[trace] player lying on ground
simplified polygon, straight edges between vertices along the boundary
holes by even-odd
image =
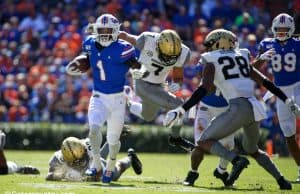
[[[243,169],[249,165],[248,159],[228,150],[217,141],[231,134],[237,130],[243,128],[244,135],[242,144],[245,151],[255,159],[258,163],[262,167],[275,178],[281,189],[286,190],[292,189],[292,185],[287,181],[267,155],[267,154],[258,148],[259,128],[261,120],[265,119],[266,115],[264,107],[254,96],[254,81],[261,84],[283,101],[293,114],[300,116],[300,108],[277,87],[265,77],[257,70],[250,65],[250,53],[248,49],[241,49],[237,47],[237,38],[232,32],[222,29],[218,29],[209,33],[205,39],[204,43],[208,51],[201,56],[201,63],[205,65],[203,72],[203,77],[202,82],[198,88],[193,94],[190,99],[181,106],[174,110],[169,111],[164,121],[165,126],[170,126],[180,118],[183,114],[197,103],[206,95],[214,90],[214,85],[218,88],[229,103],[229,109],[218,116],[210,123],[197,142],[198,146],[194,148],[199,150],[202,154],[199,160],[201,161],[205,150],[226,159],[233,164],[232,170],[226,181],[226,185],[232,185],[239,176]],[[267,57],[269,51],[263,54],[253,63],[259,63]]]
[[[108,144],[107,142],[102,146],[100,156],[101,164],[102,166],[101,171],[98,172],[97,176],[90,178],[92,177],[85,176],[85,172],[89,167],[91,163],[92,152],[92,148],[90,142],[88,138],[84,139],[79,139],[75,137],[68,137],[62,142],[61,149],[55,152],[49,162],[49,171],[47,175],[46,180],[57,181],[63,180],[70,181],[100,181],[103,169],[104,171],[107,162],[106,159],[108,155]],[[142,165],[134,150],[131,147],[128,151],[128,156],[117,161],[114,169],[113,170],[113,174],[112,181],[117,181],[125,170],[126,170],[132,166],[136,174],[142,174]]]
[[[25,174],[40,174],[39,170],[37,168],[30,166],[19,166],[14,162],[10,161],[6,161],[5,155],[3,150],[6,142],[6,137],[5,133],[1,130],[0,131],[0,175],[16,173]]]

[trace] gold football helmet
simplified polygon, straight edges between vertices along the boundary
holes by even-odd
[[[181,39],[177,33],[175,31],[171,30],[165,30],[161,32],[157,41],[158,56],[161,61],[162,61],[164,65],[169,66],[175,64],[179,56],[180,56],[182,47],[181,46]]]
[[[208,50],[209,51],[220,50],[218,49],[228,50],[237,48],[237,38],[235,34],[230,31],[223,29],[218,29],[211,31],[206,37],[204,41],[204,46],[206,46]]]
[[[63,157],[63,158],[68,164],[76,166],[83,165],[85,164],[87,156],[87,153],[84,145],[82,141],[79,139],[75,137],[67,137],[63,142],[61,146],[61,150]]]

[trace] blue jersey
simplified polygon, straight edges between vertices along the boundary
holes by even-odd
[[[211,94],[206,96],[201,99],[202,102],[210,106],[217,107],[224,107],[228,106],[228,104],[226,100],[222,95],[218,96],[214,93]]]
[[[83,52],[87,53],[89,57],[90,64],[92,69],[92,73],[94,85],[94,90],[102,93],[109,94],[122,92],[124,86],[126,82],[126,74],[129,70],[129,66],[124,63],[126,61],[131,58],[136,56],[134,47],[129,43],[123,40],[118,40],[114,42],[109,46],[100,48],[96,46],[95,36],[89,36],[83,43]]]
[[[217,107],[224,107],[228,106],[228,104],[225,98],[221,95],[217,95],[214,93],[211,94],[206,96],[204,96],[201,100],[202,102],[210,106]],[[198,69],[200,72],[201,73],[203,69],[201,64],[199,62],[197,65]]]
[[[274,77],[275,84],[278,86],[286,86],[291,85],[299,81],[300,81],[300,39],[298,38],[292,38],[288,39],[284,45],[281,45],[278,40],[277,40],[273,38],[267,38],[263,40],[262,40],[259,46],[260,48],[259,47],[260,52],[264,52],[269,49],[274,48],[276,52],[269,64],[269,65],[272,69],[272,70]]]

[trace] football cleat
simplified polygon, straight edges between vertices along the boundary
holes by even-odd
[[[133,148],[129,148],[128,151],[128,156],[131,160],[131,165],[134,171],[137,175],[140,175],[142,172],[142,164],[137,155],[135,152],[135,151]]]
[[[16,172],[22,174],[40,174],[40,172],[37,168],[30,166],[21,166],[23,167],[19,167]]]
[[[296,183],[300,183],[300,176],[299,174],[296,180]]]
[[[174,146],[180,147],[182,149],[189,152],[193,150],[195,146],[194,145],[194,144],[187,140],[181,137],[177,137],[169,136],[168,143],[169,141],[169,145]]]
[[[113,177],[113,171],[109,171],[105,170],[102,177],[102,182],[105,183],[110,183],[112,181]]]
[[[131,133],[131,129],[129,125],[126,125],[124,124],[121,134],[121,137],[126,137]]]
[[[196,181],[199,176],[199,173],[197,172],[189,171],[186,178],[185,179],[183,183],[184,186],[193,186],[195,181]]]
[[[226,181],[225,187],[226,186],[230,186],[234,184],[235,180],[237,180],[237,179],[245,167],[246,169],[249,164],[249,162],[247,158],[238,156],[238,159],[237,160],[233,165],[231,172],[228,177]]]
[[[291,190],[292,188],[292,186],[290,182],[286,180],[282,175],[277,181],[278,185],[280,186],[280,190]]]
[[[228,172],[221,173],[216,169],[218,168],[216,168],[213,173],[214,177],[216,177],[218,179],[222,180],[222,182],[223,182],[225,186],[230,186],[232,185],[227,185],[227,182],[226,182],[229,175]]]

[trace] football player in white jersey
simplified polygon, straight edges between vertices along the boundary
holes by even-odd
[[[275,84],[283,90],[289,97],[293,96],[295,101],[300,104],[300,37],[296,38],[292,37],[295,29],[295,23],[293,18],[287,14],[283,13],[277,16],[273,19],[272,26],[272,31],[274,35],[274,38],[266,38],[262,40],[259,46],[260,53],[262,53],[266,50],[272,48],[276,54],[271,58],[269,65],[272,70]],[[275,103],[277,103],[277,110],[279,121],[279,123],[285,137],[289,150],[295,161],[298,166],[298,176],[296,182],[300,182],[300,149],[295,137],[296,131],[296,120],[295,116],[291,114],[285,105],[279,100]]]
[[[144,32],[138,36],[131,35],[125,32],[120,32],[119,38],[126,40],[136,47],[141,52],[138,60],[142,65],[141,69],[131,71],[133,79],[135,79],[137,73],[139,79],[141,72],[147,74],[144,78],[135,80],[135,93],[142,99],[142,103],[135,102],[129,99],[130,112],[139,117],[147,121],[151,121],[154,120],[160,108],[164,108],[168,110],[178,107],[183,101],[171,93],[173,93],[180,89],[180,85],[183,79],[183,65],[190,59],[190,49],[181,42],[181,39],[175,31],[171,30],[164,30],[160,33],[150,32]],[[169,143],[190,151],[194,146],[192,143],[180,137],[181,120],[177,124],[172,127],[172,133],[169,139]],[[167,76],[173,69],[173,82],[169,87],[169,91],[165,91],[165,84]]]
[[[198,149],[203,155],[205,150],[230,161],[233,165],[232,171],[227,179],[227,185],[232,185],[244,168],[248,166],[249,162],[247,158],[240,156],[233,152],[226,149],[217,141],[231,134],[242,127],[244,132],[243,142],[242,143],[244,150],[256,160],[258,164],[262,167],[275,178],[280,188],[284,190],[291,190],[292,186],[279,171],[275,165],[270,159],[267,154],[258,148],[257,144],[259,136],[259,131],[260,121],[266,117],[265,109],[261,102],[254,97],[254,81],[261,84],[283,101],[291,112],[300,117],[300,108],[277,87],[265,77],[256,69],[250,65],[250,53],[248,49],[238,49],[236,36],[232,32],[222,29],[218,29],[209,33],[205,39],[204,44],[209,51],[201,55],[201,63],[205,65],[203,72],[203,77],[202,82],[198,88],[189,99],[181,106],[168,112],[164,121],[164,125],[169,127],[180,118],[183,114],[197,103],[206,95],[214,90],[214,85],[219,88],[225,98],[229,103],[229,108],[214,119],[210,123],[197,142],[198,146],[194,150]],[[252,63],[259,63],[266,58],[270,51],[268,51]]]
[[[106,143],[102,146],[100,156],[101,154],[101,163],[102,167],[96,176],[93,177],[85,176],[85,172],[91,164],[92,158],[93,156],[92,151],[92,147],[88,138],[84,139],[79,139],[75,137],[67,137],[62,143],[60,151],[56,151],[49,161],[49,171],[47,175],[46,180],[55,181],[65,180],[70,181],[100,181],[102,172],[105,168],[107,162],[106,158],[108,155],[108,143]],[[142,174],[142,164],[134,151],[131,147],[128,151],[128,156],[117,161],[113,173],[112,181],[117,181],[123,172],[132,166],[136,174]]]
[[[17,165],[15,162],[11,161],[6,161],[6,158],[3,151],[6,141],[6,137],[5,133],[1,130],[0,131],[0,175],[13,174],[13,173],[26,174],[40,174],[39,170],[36,168],[28,165],[24,166]]]

